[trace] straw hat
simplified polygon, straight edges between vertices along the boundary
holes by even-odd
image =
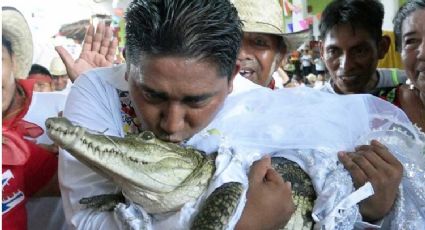
[[[59,76],[62,75],[66,75],[67,73],[66,67],[63,62],[61,58],[59,57],[54,57],[51,62],[49,72],[50,70],[51,75]]]
[[[298,44],[302,43],[310,39],[311,35],[311,30],[309,29],[294,33],[285,33],[285,27],[283,17],[283,10],[278,1],[279,0],[232,0],[232,2],[236,8],[239,16],[243,23],[243,31],[246,32],[261,33],[278,35],[283,37],[285,41],[288,46],[288,51],[296,49],[299,45]]]
[[[24,17],[16,8],[3,6],[2,9],[2,36],[6,39],[11,42],[12,50],[14,54],[15,58],[15,78],[21,78],[19,79],[27,78],[32,63],[33,53],[33,48],[32,35],[29,27],[27,22]]]

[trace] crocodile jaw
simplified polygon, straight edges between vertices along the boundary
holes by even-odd
[[[46,122],[47,132],[50,138],[61,147],[65,149],[80,161],[100,174],[111,179],[116,184],[122,188],[125,195],[132,200],[140,204],[150,213],[155,213],[178,210],[183,204],[192,200],[200,195],[207,185],[215,169],[212,162],[198,153],[173,144],[161,142],[150,144],[141,140],[128,137],[120,138],[88,133],[84,128],[72,125],[66,118],[49,118]]]
[[[85,133],[84,128],[77,126],[73,126],[68,120],[64,119],[60,119],[48,118],[46,121],[46,127],[48,131],[47,133],[50,139],[60,146],[65,149],[74,149],[78,142]]]
[[[84,128],[77,126],[73,126],[69,121],[64,118],[49,118],[46,122],[47,131],[50,138],[61,147],[65,149],[78,159],[94,170],[107,177],[115,179],[118,184],[131,183],[135,186],[154,192],[168,192],[172,191],[184,181],[194,170],[201,162],[197,159],[174,152],[182,152],[183,148],[172,146],[177,149],[170,149],[163,147],[156,143],[150,144],[136,138],[120,138],[98,134],[94,134],[87,132]]]

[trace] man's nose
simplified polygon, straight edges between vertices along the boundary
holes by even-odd
[[[185,118],[185,114],[183,106],[178,103],[174,102],[170,102],[167,106],[163,111],[161,115],[161,117],[160,126],[163,131],[170,135],[177,133],[183,130],[184,126]]]
[[[353,66],[354,62],[353,60],[348,54],[344,54],[339,57],[339,69],[350,70],[354,65]]]

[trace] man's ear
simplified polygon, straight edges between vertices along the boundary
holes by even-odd
[[[378,58],[380,59],[384,58],[389,49],[391,42],[391,38],[389,36],[385,35],[384,34],[378,44]]]
[[[230,94],[233,90],[233,83],[235,78],[237,74],[239,74],[241,66],[240,67],[240,63],[241,62],[237,61],[231,77],[230,78],[228,82],[228,89],[229,87],[228,93]]]

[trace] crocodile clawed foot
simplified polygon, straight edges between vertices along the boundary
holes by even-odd
[[[112,211],[117,204],[120,203],[125,203],[125,199],[123,195],[120,193],[118,194],[106,194],[93,196],[80,199],[79,203],[87,206],[85,207],[94,209],[98,211]]]

